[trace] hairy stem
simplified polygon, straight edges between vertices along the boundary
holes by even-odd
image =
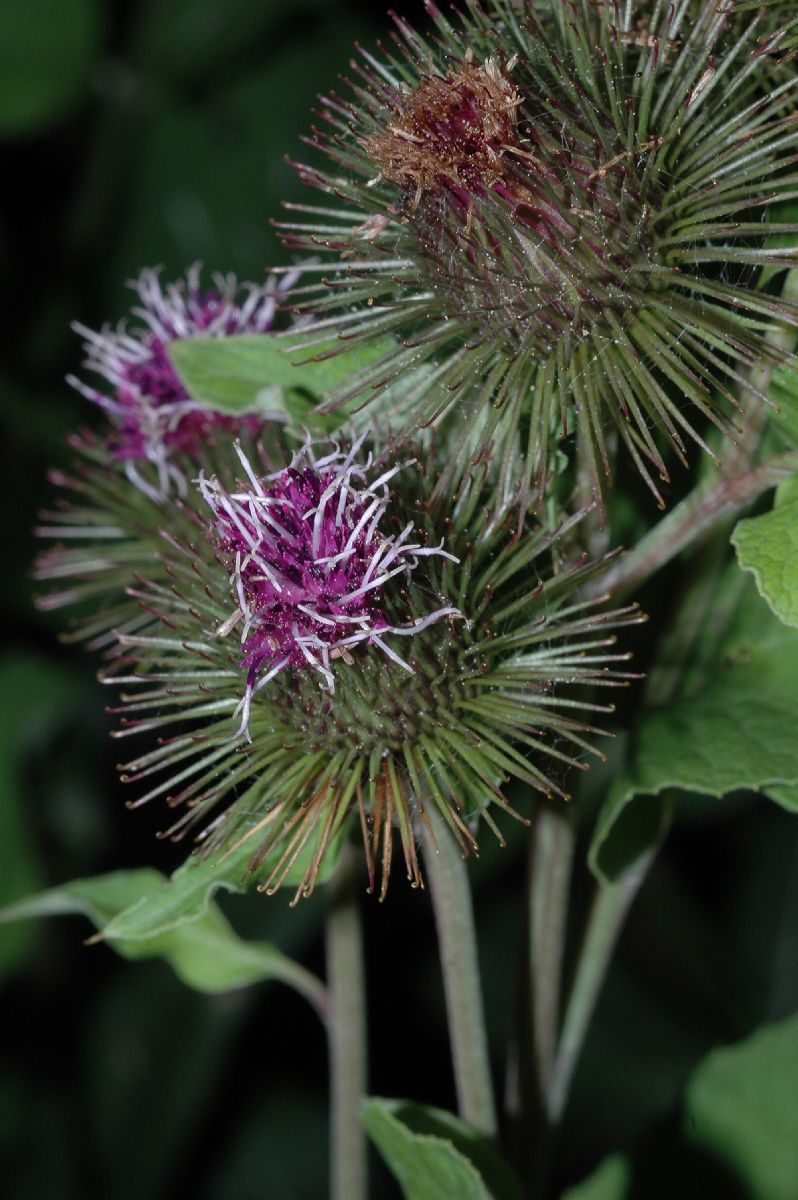
[[[552,1124],[557,1124],[563,1113],[573,1075],[602,984],[626,916],[655,856],[655,848],[644,856],[614,884],[598,886],[587,923],[577,969],[566,1008],[548,1096],[548,1114]]]
[[[612,568],[593,581],[588,590],[592,595],[610,591],[616,600],[644,582],[684,549],[710,536],[732,516],[768,489],[774,487],[798,470],[798,451],[788,451],[734,477],[729,476],[726,458],[718,473],[704,480]]]
[[[544,803],[540,806],[530,844],[528,895],[529,915],[529,993],[532,1009],[532,1043],[538,1089],[544,1108],[551,1088],[557,1045],[562,964],[574,847],[574,828],[570,810],[551,807]]]
[[[330,1136],[330,1200],[367,1200],[366,1138],[360,1120],[360,1105],[367,1087],[367,1035],[362,933],[351,848],[345,846],[335,878],[331,883],[325,937],[330,1004],[328,1034],[330,1066],[331,1129]]]
[[[485,1026],[472,902],[467,866],[453,837],[434,805],[429,804],[427,811],[434,838],[425,840],[424,855],[437,927],[459,1114],[475,1128],[488,1135],[496,1136],[497,1123]]]

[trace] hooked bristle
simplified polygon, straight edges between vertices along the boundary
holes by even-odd
[[[314,317],[304,332],[309,346],[338,332],[341,349],[380,335],[386,351],[331,393],[328,408],[360,398],[375,405],[393,387],[392,406],[408,430],[445,426],[452,431],[452,463],[493,448],[500,501],[524,506],[543,493],[558,439],[575,433],[589,452],[597,496],[613,467],[615,430],[658,502],[674,459],[685,465],[690,441],[707,451],[712,425],[731,435],[740,410],[765,401],[749,377],[753,364],[793,361],[771,336],[774,327],[798,328],[798,306],[778,295],[779,274],[798,262],[782,235],[798,234],[798,224],[771,219],[780,202],[794,196],[794,164],[798,151],[798,79],[783,67],[795,35],[784,4],[744,5],[705,0],[625,5],[578,0],[554,6],[471,0],[456,27],[435,10],[436,37],[427,40],[400,19],[391,57],[361,51],[353,100],[326,99],[325,129],[310,140],[335,163],[332,170],[300,165],[303,180],[342,200],[346,208],[307,206],[313,223],[285,222],[283,236],[290,247],[328,253],[336,260],[295,297]],[[441,496],[455,485],[454,465],[446,465],[439,483]]]

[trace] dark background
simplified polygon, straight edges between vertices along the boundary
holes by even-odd
[[[2,629],[7,638],[0,665],[0,903],[67,880],[128,866],[176,867],[180,854],[153,838],[164,817],[156,809],[126,812],[101,692],[89,657],[57,643],[60,620],[36,614],[29,577],[36,510],[48,497],[46,469],[69,461],[64,436],[93,413],[62,381],[81,359],[71,319],[94,326],[123,317],[131,299],[123,284],[144,266],[161,263],[170,279],[195,260],[256,281],[283,253],[268,221],[303,190],[282,156],[296,156],[316,93],[335,86],[357,39],[370,44],[388,27],[381,6],[355,0],[4,0],[0,9],[0,136],[3,140],[0,240],[4,302],[0,380],[3,520]],[[0,927],[0,1153],[3,1193],[14,1200],[140,1200],[318,1200],[326,1189],[326,1052],[321,1030],[304,1002],[272,985],[213,999],[191,993],[160,963],[127,964],[104,947],[85,948],[86,922],[66,917],[38,927]],[[641,1180],[665,1137],[686,1076],[706,1050],[798,1008],[798,856],[794,822],[763,800],[741,796],[728,804],[693,802],[639,899],[603,998],[562,1137],[560,1182],[573,1183],[611,1149],[635,1148]],[[398,870],[386,903],[366,903],[374,1092],[454,1106],[428,898],[407,891]],[[504,1044],[514,1012],[524,833],[518,828],[506,852],[488,844],[474,871],[488,1010],[496,1048]],[[224,907],[243,934],[275,940],[321,972],[323,895],[290,912],[283,898],[229,898]],[[699,1165],[686,1159],[670,1170],[698,1180]],[[653,1198],[666,1175],[659,1170],[639,1194]],[[376,1175],[374,1198],[394,1195],[385,1176]],[[735,1195],[730,1183],[715,1177],[711,1196]],[[402,10],[421,20],[418,2]],[[667,1161],[681,1162],[671,1140]]]

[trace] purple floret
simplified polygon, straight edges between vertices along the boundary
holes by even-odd
[[[214,288],[201,288],[199,264],[192,266],[184,279],[162,287],[158,269],[147,269],[131,284],[141,301],[131,312],[141,323],[129,331],[123,323],[115,329],[107,326],[97,333],[77,323],[74,327],[85,339],[86,367],[105,377],[112,386],[106,395],[70,375],[69,382],[110,415],[114,428],[106,443],[115,460],[123,462],[133,483],[155,498],[162,498],[175,489],[185,494],[186,477],[173,460],[176,454],[199,460],[206,442],[217,432],[258,434],[265,418],[253,413],[234,416],[196,404],[187,393],[168,356],[167,346],[177,340],[199,337],[223,337],[268,332],[275,318],[277,294],[296,282],[297,272],[287,274],[278,286],[271,278],[265,285],[239,284],[234,275],[213,277]],[[156,486],[142,476],[136,464],[153,463],[158,471]]]
[[[356,463],[362,437],[347,452],[336,446],[332,452],[316,459],[310,441],[296,454],[291,465],[275,475],[258,477],[240,447],[238,453],[251,487],[230,494],[215,480],[200,479],[200,489],[212,512],[215,531],[222,554],[229,563],[237,608],[217,632],[222,637],[242,621],[242,667],[246,672],[246,690],[239,709],[243,714],[240,733],[248,729],[251,697],[285,668],[312,669],[320,674],[322,686],[334,692],[333,662],[339,657],[351,662],[351,649],[363,643],[374,645],[409,673],[414,669],[385,642],[385,635],[411,635],[447,616],[460,616],[459,610],[448,605],[404,625],[392,624],[385,614],[383,596],[386,583],[396,575],[412,573],[419,557],[433,554],[453,558],[440,547],[430,548],[409,540],[414,526],[410,521],[398,535],[387,534],[379,527],[389,502],[388,483],[406,463],[384,470],[374,482],[367,482],[371,461]]]

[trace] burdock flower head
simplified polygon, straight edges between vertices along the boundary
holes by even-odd
[[[361,826],[372,885],[385,894],[396,829],[411,882],[421,883],[415,844],[433,806],[442,815],[466,852],[476,847],[475,825],[480,816],[494,829],[493,809],[510,809],[502,787],[514,778],[543,793],[565,795],[569,771],[587,765],[594,712],[610,712],[584,689],[625,682],[611,629],[641,619],[635,607],[607,613],[599,602],[580,599],[581,587],[604,563],[591,563],[574,548],[577,515],[553,530],[513,528],[492,519],[480,473],[468,475],[448,512],[429,502],[436,468],[423,460],[400,462],[385,450],[372,460],[359,440],[353,446],[306,444],[282,471],[268,473],[252,456],[239,455],[241,478],[231,489],[210,478],[200,481],[207,512],[177,506],[158,555],[165,575],[134,587],[150,625],[125,635],[107,680],[123,688],[121,736],[159,736],[123,767],[126,779],[146,784],[136,805],[160,796],[183,811],[167,833],[177,839],[194,830],[207,855],[250,849],[249,869],[271,893],[303,862],[298,895],[311,893],[327,849],[352,819]]]
[[[236,434],[243,429],[256,434],[264,419],[255,413],[232,416],[195,403],[187,393],[168,356],[168,345],[177,340],[261,333],[271,330],[276,310],[277,289],[273,279],[263,285],[239,284],[234,275],[214,274],[211,287],[202,286],[200,264],[193,265],[184,278],[163,286],[157,269],[147,268],[130,284],[140,299],[132,311],[136,325],[105,326],[97,333],[76,322],[74,327],[85,339],[86,367],[107,380],[106,391],[100,391],[71,375],[67,381],[106,412],[113,427],[106,441],[113,459],[123,464],[132,483],[156,499],[176,489],[182,495],[187,491],[186,474],[179,461],[182,456],[198,462],[209,439],[219,431]],[[299,274],[292,269],[281,286],[292,286]]]
[[[782,65],[795,34],[794,7],[782,1],[758,4],[697,0],[620,2],[469,0],[455,25],[427,0],[437,34],[428,40],[397,17],[396,47],[354,61],[356,98],[326,97],[311,144],[333,159],[332,170],[299,164],[303,180],[343,202],[342,207],[293,206],[313,217],[283,225],[288,245],[334,255],[317,285],[296,289],[295,303],[313,313],[319,343],[338,330],[342,347],[377,334],[394,338],[384,354],[337,390],[333,405],[403,377],[409,425],[421,427],[453,417],[462,454],[498,447],[497,461],[520,452],[521,503],[545,481],[554,437],[577,431],[596,480],[612,467],[613,425],[655,495],[668,473],[668,449],[684,462],[687,438],[705,447],[710,422],[729,432],[740,409],[765,400],[748,368],[791,357],[772,343],[773,327],[798,327],[798,306],[779,298],[779,269],[796,265],[796,252],[767,239],[798,234],[798,224],[765,224],[781,201],[794,198],[798,133],[798,78]],[[445,469],[438,484],[443,495],[453,480]]]
[[[350,650],[364,642],[377,647],[412,675],[412,669],[385,640],[388,634],[410,635],[445,617],[460,617],[458,609],[447,605],[405,625],[391,625],[380,603],[385,585],[397,575],[410,575],[420,557],[431,554],[452,557],[443,550],[412,542],[413,521],[409,521],[398,535],[388,534],[380,527],[388,504],[388,484],[403,464],[384,469],[374,481],[367,482],[371,459],[363,465],[356,463],[365,434],[345,452],[337,447],[317,458],[309,440],[284,470],[260,480],[240,446],[237,451],[249,485],[244,491],[229,492],[216,480],[200,479],[200,489],[212,512],[217,543],[230,570],[236,607],[217,632],[224,635],[241,622],[242,666],[246,671],[246,688],[242,703],[242,730],[247,728],[252,696],[285,668],[313,668],[329,692],[336,690],[332,663],[337,657],[352,661]]]
[[[69,382],[105,412],[108,423],[95,431],[83,431],[69,440],[77,456],[70,470],[50,473],[59,496],[36,532],[54,543],[37,558],[34,577],[58,586],[36,602],[42,610],[87,603],[93,608],[75,622],[74,637],[97,649],[114,645],[113,629],[129,630],[141,626],[143,614],[124,594],[137,572],[150,571],[160,540],[158,532],[177,496],[189,504],[201,502],[190,484],[212,454],[215,445],[238,437],[252,443],[256,438],[280,445],[280,428],[262,412],[225,413],[195,402],[187,393],[170,360],[167,348],[177,340],[269,332],[275,317],[279,289],[273,279],[263,286],[238,283],[233,275],[215,275],[209,288],[202,285],[199,265],[192,266],[184,278],[163,286],[157,269],[145,269],[132,285],[140,301],[131,314],[134,321],[94,332],[79,324],[74,327],[86,338],[87,366],[108,381],[102,392],[70,375]],[[298,275],[290,271],[285,282],[291,287]]]

